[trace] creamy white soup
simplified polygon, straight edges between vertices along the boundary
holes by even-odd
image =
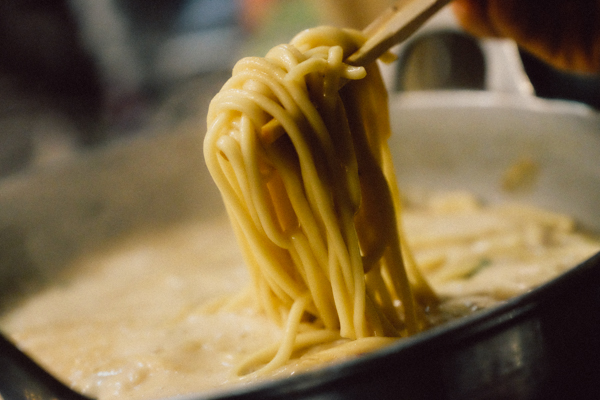
[[[37,361],[67,384],[87,395],[101,399],[146,399],[220,390],[255,381],[235,374],[236,366],[247,356],[278,341],[282,335],[282,329],[260,312],[250,300],[249,278],[228,220],[224,219],[181,226],[159,233],[139,235],[116,246],[78,260],[72,269],[79,272],[71,279],[52,286],[30,298],[0,318],[0,328]],[[599,250],[599,243],[575,231],[574,222],[566,216],[518,205],[482,206],[470,195],[463,193],[446,193],[423,198],[403,213],[406,234],[419,266],[442,301],[427,317],[432,325],[488,307],[546,282]],[[280,378],[320,364],[353,356],[399,339],[373,339],[354,349],[349,339],[311,349],[294,357],[283,366],[262,379]]]

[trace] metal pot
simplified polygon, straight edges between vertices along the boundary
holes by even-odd
[[[595,256],[550,283],[496,307],[423,333],[361,358],[282,380],[217,395],[213,399],[492,399],[598,398],[600,394],[600,255]],[[600,163],[600,115],[579,104],[541,100],[524,93],[453,91],[405,93],[391,98],[391,117],[395,132],[391,142],[401,187],[420,186],[439,189],[467,189],[492,202],[509,198],[572,214],[585,228],[600,233]],[[59,275],[72,258],[142,229],[156,229],[191,218],[210,218],[224,211],[201,158],[201,138],[195,126],[166,136],[140,138],[118,143],[48,168],[5,179],[0,188],[0,274],[1,304],[6,305],[20,293]],[[525,155],[539,164],[539,177],[526,191],[504,192],[498,182],[509,164]],[[185,398],[201,399],[201,395]]]

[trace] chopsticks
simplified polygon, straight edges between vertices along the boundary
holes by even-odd
[[[355,65],[366,65],[374,61],[385,53],[393,46],[400,43],[409,37],[431,17],[442,8],[452,1],[450,0],[400,0],[386,10],[362,31],[369,38],[357,51],[348,57],[346,61],[350,64]]]

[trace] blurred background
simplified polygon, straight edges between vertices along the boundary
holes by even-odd
[[[134,136],[168,134],[179,121],[197,118],[199,136],[204,132],[203,118],[211,98],[229,76],[233,64],[244,55],[263,55],[274,45],[288,41],[302,29],[322,24],[363,28],[382,10],[391,4],[390,0],[158,0],[0,0],[0,179],[71,156],[125,138]],[[402,47],[388,83],[391,91],[432,90],[481,90],[485,88],[485,64],[479,41],[444,23],[443,28],[429,30]],[[575,100],[600,109],[600,85],[597,78],[574,76],[559,72],[528,55],[521,54],[524,68],[538,96]]]

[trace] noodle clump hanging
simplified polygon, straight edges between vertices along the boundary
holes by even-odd
[[[362,33],[354,30],[321,27],[302,32],[289,43],[275,47],[263,58],[251,57],[240,60],[233,69],[232,76],[212,101],[208,113],[208,130],[204,144],[204,154],[209,169],[220,190],[252,279],[253,298],[260,309],[284,328],[281,343],[258,352],[239,366],[238,373],[272,371],[287,362],[296,350],[342,339],[364,341],[374,337],[399,337],[416,333],[425,327],[422,305],[436,297],[418,272],[404,244],[399,222],[399,196],[387,141],[390,133],[386,91],[376,63],[365,66],[352,66],[343,61],[366,40]]]

